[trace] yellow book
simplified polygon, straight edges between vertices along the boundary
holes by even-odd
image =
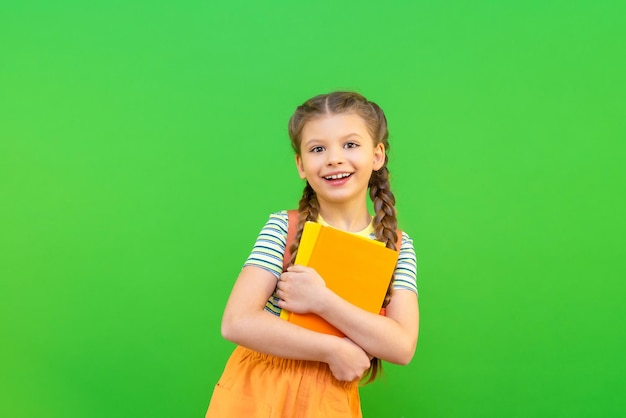
[[[314,268],[325,281],[327,287],[347,301],[367,311],[378,314],[380,310],[398,258],[398,252],[388,248],[381,242],[313,222],[307,222],[304,228],[295,262],[297,264]],[[322,318],[314,314],[297,314],[283,309],[280,317],[293,323],[315,331],[344,337],[343,333]]]

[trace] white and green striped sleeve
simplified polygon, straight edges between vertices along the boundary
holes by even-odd
[[[288,218],[287,211],[275,213],[271,213],[267,222],[260,232],[255,243],[250,255],[243,266],[254,266],[262,268],[274,274],[277,278],[282,274],[283,268],[283,258],[285,250],[288,224]]]
[[[394,273],[394,278],[393,285],[394,289],[404,289],[413,291],[418,294],[416,279],[417,273],[417,265],[415,252],[412,239],[404,232],[402,232],[402,242],[399,254],[399,256]]]

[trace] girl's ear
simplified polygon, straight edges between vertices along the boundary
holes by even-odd
[[[305,176],[304,169],[302,159],[300,156],[301,155],[296,154],[295,157],[295,161],[298,172],[301,179],[306,179],[306,174]]]
[[[373,169],[374,171],[378,171],[383,165],[385,161],[385,148],[383,143],[379,143],[375,146],[374,151],[374,160]]]

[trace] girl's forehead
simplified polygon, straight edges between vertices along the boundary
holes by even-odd
[[[302,130],[302,139],[316,137],[325,138],[340,137],[354,133],[361,136],[365,135],[369,136],[368,128],[366,122],[359,114],[352,113],[337,113],[325,114],[312,119],[305,123]]]

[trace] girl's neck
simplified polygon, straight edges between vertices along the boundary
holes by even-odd
[[[368,211],[365,203],[356,205],[340,204],[332,204],[325,202],[320,202],[320,215],[325,222],[334,227],[345,231],[354,232],[362,231],[364,229],[371,223],[371,216]]]

